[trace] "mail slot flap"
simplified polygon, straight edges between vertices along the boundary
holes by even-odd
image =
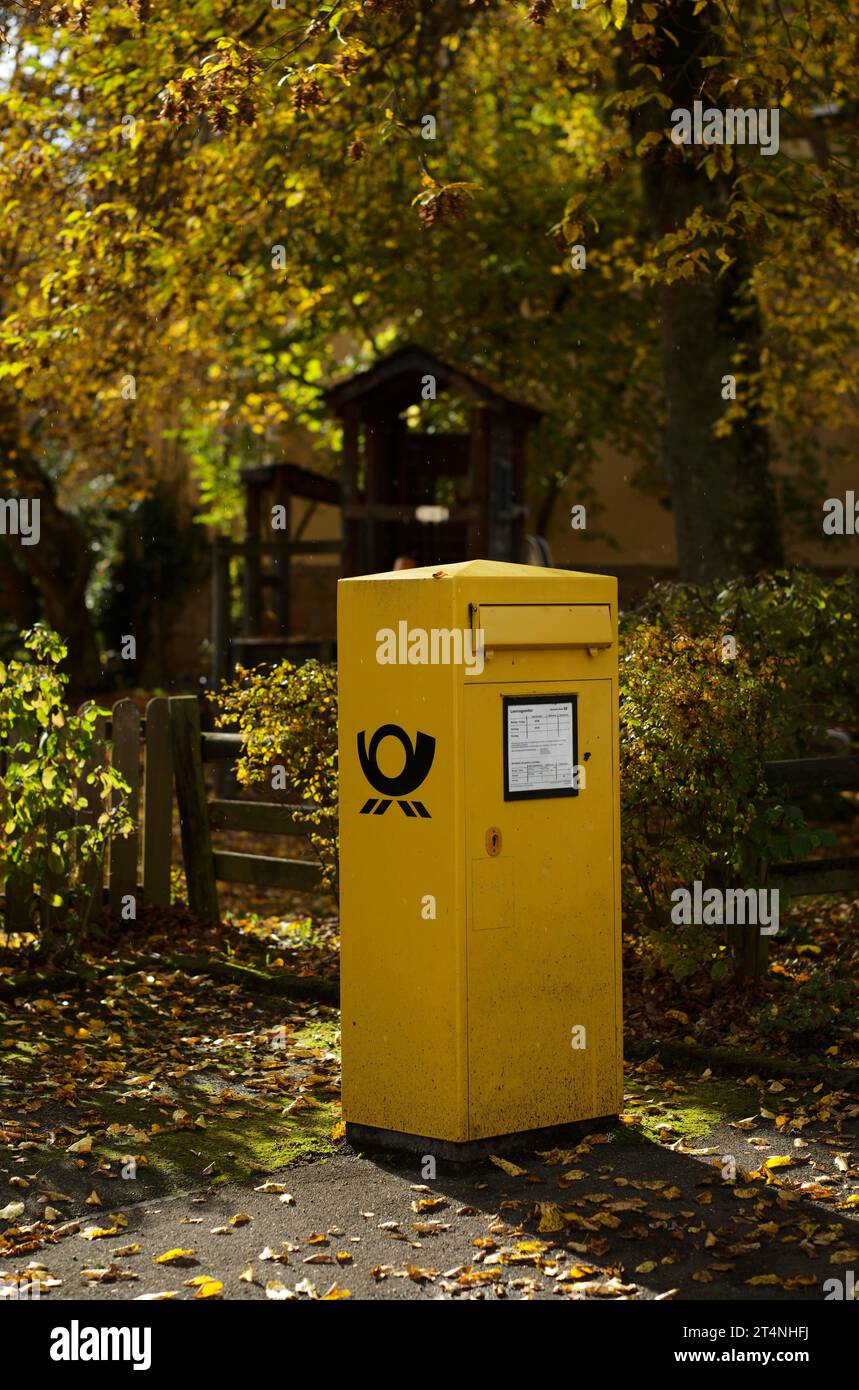
[[[549,647],[578,648],[608,648],[613,642],[610,605],[592,604],[553,604],[549,605],[480,605],[478,627],[483,630],[485,648],[545,648]]]

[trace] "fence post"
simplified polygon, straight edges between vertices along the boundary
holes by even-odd
[[[219,912],[202,760],[199,704],[196,696],[169,697],[174,770],[184,864],[187,882],[189,906],[196,915],[206,919],[219,920]]]
[[[118,917],[121,913],[123,898],[129,896],[136,899],[138,887],[139,812],[140,798],[140,717],[136,703],[130,699],[123,699],[112,707],[112,763],[114,770],[122,776],[130,789],[126,808],[134,823],[134,829],[127,837],[112,840],[110,847],[109,874],[108,882],[110,912]],[[111,806],[123,804],[123,793],[115,790],[111,794]]]
[[[747,922],[739,927],[740,941],[734,955],[736,974],[747,983],[758,984],[766,973],[768,966],[768,940],[761,935],[758,925]]]
[[[47,939],[52,936],[58,912],[62,913],[62,908],[56,908],[51,900],[55,893],[61,893],[65,875],[47,870],[42,887],[42,901],[41,912],[42,928]],[[51,840],[59,832],[72,830],[74,823],[74,813],[70,807],[62,807],[59,811],[47,818],[48,835]],[[70,861],[66,864],[66,874],[71,873],[72,865]],[[74,838],[72,835],[68,848],[72,851]]]
[[[211,691],[216,694],[230,674],[231,590],[230,558],[231,550],[228,538],[217,536],[212,543],[212,597],[211,628],[212,638]],[[248,634],[248,612],[255,612],[257,624],[259,619],[259,604],[261,589],[258,582],[260,575],[260,556],[245,555],[244,586],[244,631]],[[217,762],[214,768],[214,786],[217,797],[228,795],[230,788],[229,769]],[[256,495],[257,517],[259,521],[259,497],[251,487],[248,496]]]
[[[80,795],[86,802],[86,807],[76,813],[76,822],[82,826],[95,824],[103,810],[101,791],[97,784],[87,785],[86,776],[97,771],[103,765],[105,753],[106,719],[100,714],[96,720],[94,731],[95,757],[87,761],[83,778],[78,787]],[[86,918],[88,922],[94,911],[100,911],[103,905],[103,887],[104,867],[102,859],[93,859],[82,872],[82,880],[86,885],[90,895]],[[87,707],[87,702],[79,708],[79,713],[83,713]]]
[[[5,916],[4,927],[7,934],[32,931],[32,922],[30,912],[30,895],[32,885],[28,884],[26,875],[13,869],[7,876],[4,889],[5,897]],[[18,730],[12,729],[7,747],[0,751],[0,774],[5,775],[9,765],[14,759],[13,750],[18,740]]]
[[[160,907],[169,907],[171,890],[173,764],[169,705],[166,697],[155,697],[146,704],[146,718],[143,832],[143,897],[145,903]]]
[[[211,637],[212,645],[211,683],[214,690],[218,690],[228,674],[230,635],[230,554],[229,543],[225,538],[215,537],[212,546]]]

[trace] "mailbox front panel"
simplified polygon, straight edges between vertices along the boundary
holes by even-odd
[[[466,784],[468,1135],[472,1139],[617,1113],[622,1095],[618,1002],[614,795],[616,786],[613,684],[609,679],[485,684],[464,691],[464,737]],[[536,730],[531,769],[534,795],[507,799],[504,751],[511,706],[523,731],[526,718]],[[585,783],[574,796],[565,791],[570,709],[575,720],[577,754]]]

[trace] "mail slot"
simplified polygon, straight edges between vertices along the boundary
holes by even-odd
[[[478,623],[487,649],[506,647],[522,648],[563,647],[596,649],[610,647],[613,641],[611,608],[609,604],[547,605],[523,604],[504,605],[489,604],[480,606]]]
[[[472,562],[341,580],[338,598],[342,1052],[344,1117],[348,1136],[356,1143],[400,1144],[430,1153],[462,1153],[478,1141],[616,1115],[622,1102],[616,581],[611,578],[493,562]]]

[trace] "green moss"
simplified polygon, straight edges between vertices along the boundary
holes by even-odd
[[[315,1097],[317,1104],[283,1113],[292,1096],[285,1091],[283,1097],[239,1095],[224,1105],[217,1100],[226,1085],[237,1086],[218,1077],[195,1075],[180,1087],[170,1087],[168,1104],[155,1108],[152,1102],[129,1093],[123,1097],[102,1092],[98,1100],[102,1128],[114,1122],[135,1127],[151,1135],[148,1143],[142,1144],[130,1136],[95,1140],[94,1151],[115,1165],[131,1152],[145,1160],[138,1173],[143,1184],[176,1191],[213,1181],[217,1175],[239,1180],[332,1152],[331,1130],[340,1118],[339,1110],[326,1091]],[[173,1111],[184,1111],[192,1122],[201,1116],[203,1124],[173,1125]],[[313,1031],[313,1027],[301,1030],[301,1042]],[[163,1126],[152,1134],[152,1123]]]
[[[609,1131],[612,1143],[621,1147],[636,1147],[648,1142],[640,1127],[618,1124]]]
[[[670,1130],[672,1138],[682,1138],[687,1141],[705,1139],[715,1128],[729,1121],[755,1112],[758,1106],[757,1092],[739,1083],[722,1080],[690,1081],[666,1094],[664,1085],[648,1085],[633,1077],[626,1080],[626,1112],[641,1120],[641,1124],[632,1128],[623,1127],[627,1133],[638,1133],[648,1140],[658,1140],[662,1129]]]
[[[292,1033],[290,1040],[290,1045],[322,1049],[336,1052],[339,1048],[339,1016],[334,1013],[334,1017],[322,1016],[315,1018],[311,1018],[305,1026]]]
[[[82,1197],[99,1186],[99,1163],[108,1164],[115,1180],[109,1183],[107,1201],[114,1204],[192,1190],[220,1181],[250,1181],[299,1161],[309,1160],[334,1152],[331,1131],[341,1117],[330,1092],[322,1090],[315,1097],[318,1104],[283,1114],[293,1095],[273,1096],[239,1095],[234,1102],[218,1103],[225,1081],[197,1075],[161,1093],[161,1103],[126,1089],[123,1082],[86,1094],[86,1104],[78,1110],[58,1106],[51,1123],[72,1126],[74,1134],[93,1134],[93,1147],[90,1155],[68,1155],[62,1150],[41,1145],[31,1152],[33,1162],[37,1153],[41,1185]],[[300,1044],[309,1048],[331,1045],[333,1023],[315,1020],[301,1032]],[[16,1151],[0,1144],[0,1168],[16,1171]],[[130,1134],[108,1136],[103,1131],[112,1124],[131,1127],[148,1137],[142,1140]],[[138,1162],[135,1182],[121,1181],[120,1174],[130,1155]],[[204,1124],[176,1127],[172,1118],[174,1111],[184,1111],[192,1122],[200,1115]]]
[[[299,1160],[307,1160],[332,1152],[334,1147],[330,1133],[340,1114],[329,1105],[284,1116],[277,1105],[265,1105],[257,1111],[222,1116],[207,1122],[206,1128],[164,1130],[152,1136],[151,1142],[142,1148],[129,1141],[129,1147],[143,1156],[146,1166],[139,1169],[140,1180],[147,1186],[154,1185],[177,1191],[216,1180],[243,1180],[275,1171]],[[95,1146],[100,1154],[114,1163],[121,1164],[123,1151],[101,1144]],[[204,1176],[204,1171],[213,1165],[214,1171]]]

